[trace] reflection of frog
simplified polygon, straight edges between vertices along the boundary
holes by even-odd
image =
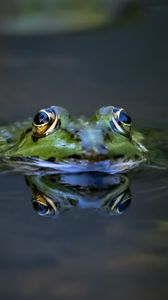
[[[116,175],[114,176],[97,173],[93,173],[89,174],[85,173],[85,174],[54,175],[40,176],[36,175],[32,176],[27,176],[26,179],[27,184],[32,188],[32,204],[37,213],[42,216],[55,216],[59,213],[76,207],[83,208],[89,208],[100,209],[100,210],[114,215],[123,213],[128,206],[130,202],[129,179],[124,175]]]
[[[139,132],[132,129],[131,119],[124,110],[111,106],[100,108],[90,119],[80,118],[72,118],[67,111],[60,107],[53,106],[49,108],[41,110],[35,115],[34,120],[21,123],[15,123],[7,127],[0,127],[0,154],[2,162],[13,165],[19,169],[28,166],[33,166],[37,168],[46,168],[53,169],[58,172],[81,172],[96,171],[109,173],[113,174],[132,169],[140,164],[150,160],[149,153],[144,145],[146,137]],[[150,145],[152,139],[151,134],[147,133],[148,138],[147,145]]]

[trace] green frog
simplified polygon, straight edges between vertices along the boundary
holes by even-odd
[[[3,170],[6,166],[14,168],[18,170],[38,172],[45,170],[60,173],[101,172],[112,174],[126,172],[145,163],[158,162],[165,165],[165,161],[162,157],[162,150],[155,148],[158,146],[160,138],[160,131],[148,130],[142,132],[138,131],[133,128],[131,119],[127,112],[122,108],[111,106],[103,107],[96,111],[90,118],[80,117],[79,118],[71,116],[67,110],[58,106],[52,106],[45,109],[41,109],[34,117],[23,122],[16,122],[8,126],[4,126],[0,127],[0,161]]]

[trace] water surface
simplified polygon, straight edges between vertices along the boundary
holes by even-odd
[[[168,190],[167,186],[168,178],[167,171],[153,169],[149,171],[145,169],[131,175],[131,188],[132,202],[124,214],[116,216],[110,216],[98,213],[96,210],[82,209],[71,210],[55,219],[38,216],[31,206],[31,191],[27,186],[22,175],[11,173],[1,176],[0,193],[1,228],[0,265],[0,298],[5,300],[16,299],[103,299],[138,299],[166,300],[168,295],[167,283],[168,255],[168,245],[167,241],[168,227]],[[0,73],[0,101],[1,107],[0,118],[2,123],[32,115],[40,108],[55,104],[65,106],[72,112],[78,114],[83,113],[90,114],[99,106],[112,104],[127,108],[134,120],[141,125],[149,125],[155,127],[167,127],[167,73],[168,67],[167,52],[168,48],[167,37],[167,9],[159,8],[150,11],[148,17],[136,22],[106,30],[82,34],[65,36],[8,38],[0,37]]]

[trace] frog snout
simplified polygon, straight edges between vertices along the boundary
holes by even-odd
[[[105,146],[104,145],[104,139],[102,133],[102,131],[98,129],[83,129],[79,131],[78,136],[80,137],[81,145],[82,148],[85,154],[90,154],[105,155],[107,152],[107,150]]]

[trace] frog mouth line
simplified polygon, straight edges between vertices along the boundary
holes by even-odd
[[[146,159],[136,160],[125,160],[119,159],[115,161],[111,159],[108,159],[96,162],[91,162],[87,160],[80,160],[74,159],[64,160],[60,162],[53,162],[42,160],[37,158],[23,157],[1,157],[0,160],[3,169],[8,169],[23,173],[28,175],[33,174],[46,174],[73,173],[84,173],[95,172],[111,174],[111,175],[119,173],[125,173],[141,165],[146,162]]]

